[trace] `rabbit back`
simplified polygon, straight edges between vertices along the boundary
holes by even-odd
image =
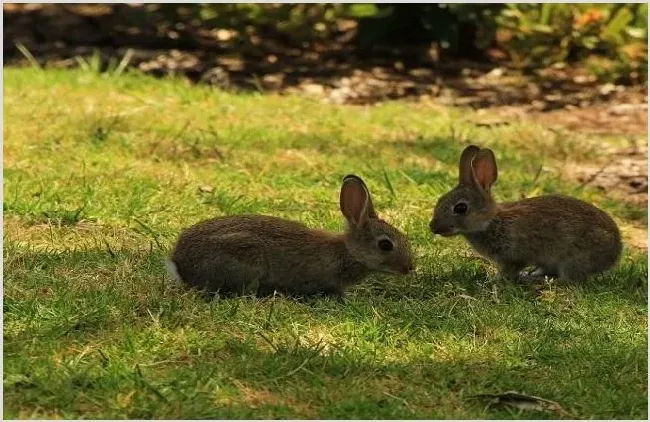
[[[308,294],[319,292],[338,292],[365,273],[364,266],[349,259],[342,237],[309,228],[299,223],[270,216],[254,215],[239,215],[208,220],[191,227],[181,234],[172,256],[172,260],[181,279],[191,286],[211,291],[230,292],[241,294],[254,293],[268,294],[275,290],[289,293]]]
[[[622,247],[619,230],[615,222],[603,211],[592,205],[572,197],[557,195],[547,195],[498,205],[498,211],[485,231],[464,233],[467,240],[478,252],[504,266],[522,267],[531,264],[545,269],[546,273],[553,274],[572,279],[582,279],[592,274],[604,271],[614,265],[621,255]]]

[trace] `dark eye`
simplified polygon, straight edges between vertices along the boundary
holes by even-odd
[[[393,248],[393,243],[388,239],[382,239],[378,241],[378,247],[383,251],[391,251]]]
[[[465,214],[467,211],[468,207],[466,203],[462,202],[458,203],[454,206],[453,211],[456,214]]]

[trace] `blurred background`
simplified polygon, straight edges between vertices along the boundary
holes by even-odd
[[[341,103],[365,103],[394,98],[439,98],[479,107],[498,104],[531,103],[540,110],[584,105],[619,94],[626,87],[647,84],[647,4],[240,4],[78,4],[74,5],[4,4],[4,55],[7,65],[29,62],[52,66],[93,66],[102,71],[112,66],[133,67],[154,75],[177,74],[193,82],[204,82],[232,88],[271,91],[301,91]]]

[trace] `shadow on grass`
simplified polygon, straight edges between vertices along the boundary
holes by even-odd
[[[204,303],[193,291],[170,284],[162,264],[165,254],[159,250],[37,252],[7,242],[4,254],[4,299],[5,415],[16,416],[19,409],[39,409],[73,417],[81,415],[128,418],[257,418],[261,417],[342,418],[557,417],[546,413],[510,411],[484,412],[484,405],[469,398],[474,394],[515,390],[556,400],[579,417],[647,417],[646,340],[638,336],[634,322],[646,305],[647,262],[640,257],[626,259],[618,270],[577,287],[551,287],[544,295],[517,285],[492,283],[483,264],[475,260],[426,264],[416,277],[373,279],[354,288],[345,305],[329,299],[297,301],[283,297],[222,299]],[[118,404],[115,398],[131,394],[131,400]]]
[[[464,418],[559,418],[555,413],[515,410],[487,410],[485,404],[472,398],[476,394],[515,390],[558,401],[573,417],[624,418],[645,418],[648,400],[643,387],[643,371],[633,372],[622,378],[618,374],[645,356],[644,345],[615,344],[601,350],[581,348],[580,341],[572,344],[546,344],[541,348],[525,347],[518,359],[508,354],[504,356],[449,359],[442,351],[429,357],[387,359],[369,351],[318,342],[308,345],[285,342],[263,349],[250,337],[243,340],[229,338],[204,350],[188,344],[188,352],[171,351],[158,361],[150,359],[146,350],[129,350],[127,343],[134,340],[117,339],[113,345],[117,351],[107,356],[93,351],[81,364],[25,373],[21,378],[14,373],[5,383],[5,415],[14,415],[18,408],[39,408],[43,411],[58,411],[68,415],[103,416],[107,418],[291,418],[356,419],[395,418],[413,419]],[[132,400],[120,406],[113,399],[116,394],[123,397],[129,390]],[[83,400],[65,400],[83,394]]]
[[[31,251],[10,242],[5,242],[4,255],[5,312],[14,306],[25,307],[28,302],[33,304],[25,309],[36,315],[35,303],[46,303],[78,316],[57,327],[64,333],[83,331],[95,326],[101,330],[102,315],[107,318],[117,302],[129,305],[123,311],[135,320],[148,314],[148,309],[171,306],[177,311],[192,297],[203,297],[200,293],[172,280],[166,272],[164,262],[168,253],[158,249],[127,250],[93,249],[59,252],[49,251]],[[628,252],[618,267],[611,271],[582,283],[557,280],[542,286],[524,282],[514,283],[499,278],[485,260],[470,256],[450,258],[446,255],[423,256],[415,274],[403,278],[377,274],[349,289],[344,302],[328,297],[295,298],[284,296],[234,298],[235,301],[247,300],[257,304],[277,300],[300,303],[316,310],[324,306],[343,313],[347,307],[359,306],[371,315],[371,307],[406,307],[416,304],[424,307],[427,303],[448,305],[460,299],[476,301],[487,306],[520,302],[534,304],[550,294],[570,295],[575,300],[596,300],[605,295],[635,307],[647,305],[647,263],[645,254]],[[227,300],[209,296],[207,302]],[[72,311],[75,306],[80,305],[79,314]],[[80,310],[92,304],[85,312]],[[71,297],[80,302],[69,301]]]
[[[37,283],[40,277],[52,277],[57,274],[90,276],[92,272],[96,272],[94,287],[116,288],[126,280],[100,277],[128,265],[133,272],[125,275],[128,280],[138,276],[149,282],[156,279],[155,287],[164,291],[168,288],[186,289],[169,278],[164,263],[169,252],[147,246],[139,250],[86,249],[73,251],[34,251],[6,241],[4,275],[6,284],[22,283],[32,278]],[[371,299],[375,296],[385,299],[421,299],[434,298],[442,293],[449,293],[448,288],[454,288],[473,294],[479,295],[495,284],[507,289],[509,293],[526,295],[531,291],[528,287],[540,290],[528,282],[509,282],[496,276],[495,269],[485,259],[470,255],[452,258],[446,254],[440,256],[428,254],[419,258],[417,274],[397,277],[377,273],[350,289],[351,295],[358,299],[363,295]],[[560,280],[551,280],[548,286],[574,288],[586,293],[601,294],[607,292],[617,293],[622,297],[637,298],[647,285],[647,265],[644,253],[628,250],[616,268],[582,283]],[[23,275],[29,275],[28,279],[16,280],[14,270]],[[76,286],[82,289],[93,285]]]

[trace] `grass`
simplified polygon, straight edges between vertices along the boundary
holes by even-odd
[[[607,209],[622,226],[647,226],[647,209],[615,201],[563,177],[563,167],[598,159],[599,145],[625,140],[554,131],[527,122],[487,128],[471,123],[472,111],[394,102],[372,107],[328,106],[309,99],[255,94],[234,94],[131,74],[108,78],[89,72],[8,68],[4,73],[4,418],[361,418],[555,418],[555,413],[489,408],[471,396],[513,390],[556,400],[576,418],[647,418],[647,254],[627,246],[619,268],[580,285],[552,283],[541,291],[495,279],[493,266],[475,256],[461,238],[433,238],[426,228],[435,200],[455,183],[458,156],[464,142],[472,141],[494,148],[501,167],[495,193],[502,200],[553,192],[575,195]],[[374,276],[350,291],[345,305],[329,299],[237,298],[207,302],[196,293],[170,283],[161,262],[181,229],[209,216],[247,212],[273,214],[331,230],[344,227],[338,208],[338,190],[342,177],[351,171],[365,177],[379,213],[409,234],[417,256],[418,272],[408,277]]]

